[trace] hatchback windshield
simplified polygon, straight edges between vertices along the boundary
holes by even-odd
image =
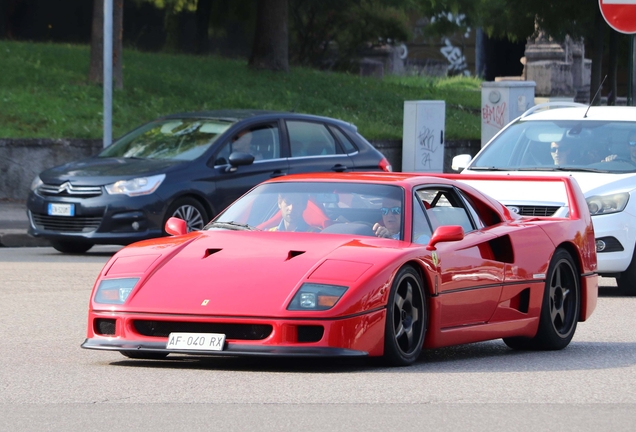
[[[297,182],[268,183],[259,186],[233,204],[210,223],[205,229],[223,229],[277,231],[296,231],[322,233],[354,234],[372,236],[379,236],[396,239],[402,238],[404,216],[403,211],[403,189],[395,186],[355,183],[345,183],[327,182],[321,183]],[[388,229],[382,231],[386,235],[379,235],[378,225]]]
[[[232,125],[231,121],[185,118],[183,119],[173,119],[151,122],[137,129],[126,135],[101,152],[97,157],[112,157],[162,159],[193,160],[205,152],[220,135]]]
[[[540,170],[544,171],[557,170],[575,171],[632,172],[636,171],[636,123],[599,121],[554,120],[556,121],[518,121],[504,131],[490,143],[472,163],[469,169],[480,170]]]

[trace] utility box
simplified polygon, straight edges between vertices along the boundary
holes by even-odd
[[[517,80],[513,81],[482,82],[482,94],[481,111],[482,115],[481,134],[481,147],[485,146],[492,137],[511,121],[518,117],[531,107],[535,105],[534,100],[536,83],[533,81],[524,81]]]
[[[402,172],[443,172],[444,164],[445,109],[445,101],[404,101]]]

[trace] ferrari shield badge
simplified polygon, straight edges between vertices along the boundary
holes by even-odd
[[[439,263],[439,259],[436,251],[432,251],[432,256],[431,254],[432,260],[432,261],[435,267],[437,267]]]

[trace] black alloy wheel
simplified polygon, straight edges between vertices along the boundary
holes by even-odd
[[[550,263],[546,280],[538,330],[534,338],[522,338],[518,337],[504,338],[504,342],[513,349],[528,350],[559,350],[565,348],[573,338],[579,317],[580,305],[580,284],[578,270],[570,254],[563,249],[557,249]]]
[[[413,364],[419,356],[423,346],[426,329],[427,313],[422,281],[420,275],[413,267],[405,266],[398,271],[392,285],[388,301],[385,331],[385,339],[384,356],[387,363],[393,366],[407,366]]]

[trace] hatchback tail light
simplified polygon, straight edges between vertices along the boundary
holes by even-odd
[[[392,166],[386,157],[384,157],[379,163],[379,168],[383,171],[388,172],[392,172]]]

